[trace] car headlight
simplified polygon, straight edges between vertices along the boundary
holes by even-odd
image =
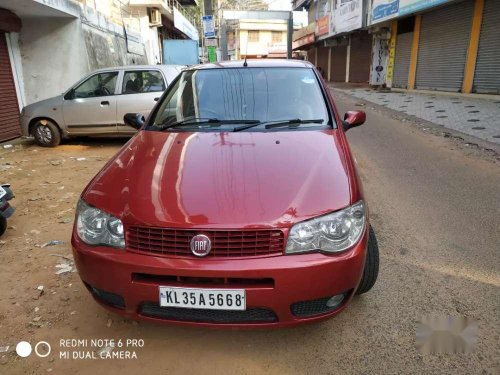
[[[91,206],[81,200],[80,200],[77,206],[76,218],[77,222],[77,231],[78,235],[82,241],[90,245],[104,245],[123,249],[125,245],[124,231],[123,224],[121,220],[97,208]]]
[[[365,222],[365,209],[363,201],[360,201],[355,204],[342,210],[306,221],[295,224],[290,230],[286,247],[286,253],[289,254],[313,251],[331,252],[331,253],[343,251],[349,248],[358,242],[361,237],[364,230]]]

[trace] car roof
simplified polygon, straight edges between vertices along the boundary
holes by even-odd
[[[311,68],[314,66],[307,61],[300,60],[276,59],[246,59],[247,64],[246,68],[257,67],[295,68]],[[214,63],[210,63],[190,66],[186,69],[191,70],[213,69],[230,68],[244,68],[244,60],[234,60],[232,61],[226,61]]]
[[[92,72],[92,73],[105,72],[112,70],[133,70],[154,69],[158,69],[167,70],[173,68],[177,70],[179,70],[186,67],[183,65],[166,65],[159,64],[155,65],[137,65],[117,66],[98,69]]]

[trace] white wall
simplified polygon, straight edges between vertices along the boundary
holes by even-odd
[[[23,25],[19,37],[19,45],[21,54],[22,70],[24,81],[25,105],[61,94],[79,80],[92,71],[101,68],[137,64],[145,64],[149,61],[146,56],[132,54],[127,52],[126,40],[124,36],[100,29],[89,24],[82,23],[81,19],[55,18],[45,18],[22,19]],[[154,56],[154,49],[150,48],[150,54]]]
[[[26,104],[32,103],[61,93],[87,73],[89,69],[85,43],[82,34],[80,19],[56,18],[26,18],[22,20],[23,26],[19,35],[19,45],[21,54]]]
[[[155,64],[161,62],[161,53],[159,45],[159,41],[157,28],[154,27],[152,28],[149,27],[149,18],[146,12],[144,10],[145,16],[141,11],[140,24],[140,32],[145,46],[147,58],[149,64]]]
[[[11,63],[13,76],[16,89],[16,93],[18,101],[20,111],[26,104],[24,85],[23,73],[22,68],[22,61],[20,49],[19,44],[19,33],[6,33],[10,61]]]
[[[99,68],[135,64],[154,64],[162,60],[158,42],[157,28],[150,28],[146,8],[140,13],[135,12],[134,16],[140,16],[134,21],[139,24],[146,52],[143,56],[128,52],[123,26],[115,23],[109,18],[91,8],[63,0],[56,0],[62,3],[72,4],[78,14],[76,18],[36,16],[22,17],[22,29],[11,48],[14,60],[17,56],[16,67],[21,74],[19,91],[25,95],[25,105],[60,94],[91,71]]]

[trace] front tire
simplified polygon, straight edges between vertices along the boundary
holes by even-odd
[[[369,233],[367,253],[362,279],[356,292],[357,295],[362,294],[368,292],[374,285],[377,279],[379,270],[379,254],[378,243],[373,229],[370,225],[369,229]]]
[[[7,221],[4,217],[0,217],[0,237],[6,231],[7,227]]]
[[[37,121],[34,125],[32,133],[37,144],[42,147],[54,147],[60,144],[61,140],[61,135],[59,129],[55,123],[49,120],[43,119]]]

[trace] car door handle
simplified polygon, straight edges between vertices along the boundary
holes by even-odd
[[[159,97],[157,97],[153,99],[155,100],[153,101],[157,102],[159,99]]]
[[[101,105],[104,106],[109,106],[110,105],[109,101],[101,101]]]

